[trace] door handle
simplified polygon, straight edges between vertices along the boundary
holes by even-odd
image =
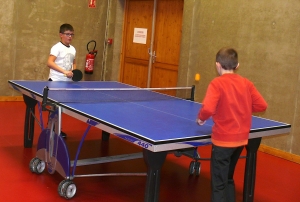
[[[152,63],[155,63],[156,56],[156,52],[154,50],[152,55],[152,53],[151,52],[149,47],[148,49],[148,54],[152,57],[151,60],[152,58]]]
[[[152,59],[152,63],[155,63],[156,56],[156,52],[154,50],[153,52]]]

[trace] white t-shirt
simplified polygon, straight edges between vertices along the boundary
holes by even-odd
[[[60,42],[59,42],[53,46],[50,51],[50,55],[52,55],[56,57],[55,63],[60,67],[64,69],[69,71],[73,69],[73,62],[75,58],[76,52],[75,48],[71,45],[68,47],[62,43]],[[50,69],[49,78],[50,78],[54,81],[71,81],[71,78],[67,78],[64,74],[53,69]]]

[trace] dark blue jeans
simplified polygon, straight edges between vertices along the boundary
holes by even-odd
[[[242,151],[244,146],[232,148],[220,147],[212,144],[211,159],[211,186],[212,190],[211,201],[214,202],[235,202],[235,187],[233,177],[236,164]]]

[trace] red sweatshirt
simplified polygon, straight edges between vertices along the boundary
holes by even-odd
[[[252,116],[252,112],[258,112],[265,111],[267,107],[267,103],[252,83],[247,79],[233,73],[234,74],[224,74],[212,80],[208,87],[205,97],[203,101],[203,105],[199,112],[198,117],[200,120],[204,121],[212,116],[214,123],[212,130],[212,140],[213,144],[223,147],[235,147],[245,145],[248,143],[249,133],[251,125]]]

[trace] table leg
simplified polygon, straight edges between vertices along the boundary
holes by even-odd
[[[147,166],[147,179],[146,186],[144,202],[157,202],[159,199],[160,176],[161,168],[165,160],[167,153],[168,152],[152,152],[148,150],[144,149],[143,150],[143,156]]]
[[[102,140],[104,141],[108,141],[110,137],[110,133],[106,132],[107,131],[102,131]]]
[[[260,145],[262,137],[258,138],[249,139],[248,144],[246,147],[247,153],[246,164],[245,168],[244,181],[243,200],[245,202],[253,202],[254,200],[254,194],[255,184],[256,172],[257,152],[258,149]]]
[[[30,96],[23,95],[23,98],[26,105],[25,119],[24,128],[24,147],[27,148],[31,148],[33,143],[34,131],[34,125],[35,119],[34,115],[35,111],[35,107],[37,103],[37,101],[29,97]]]

